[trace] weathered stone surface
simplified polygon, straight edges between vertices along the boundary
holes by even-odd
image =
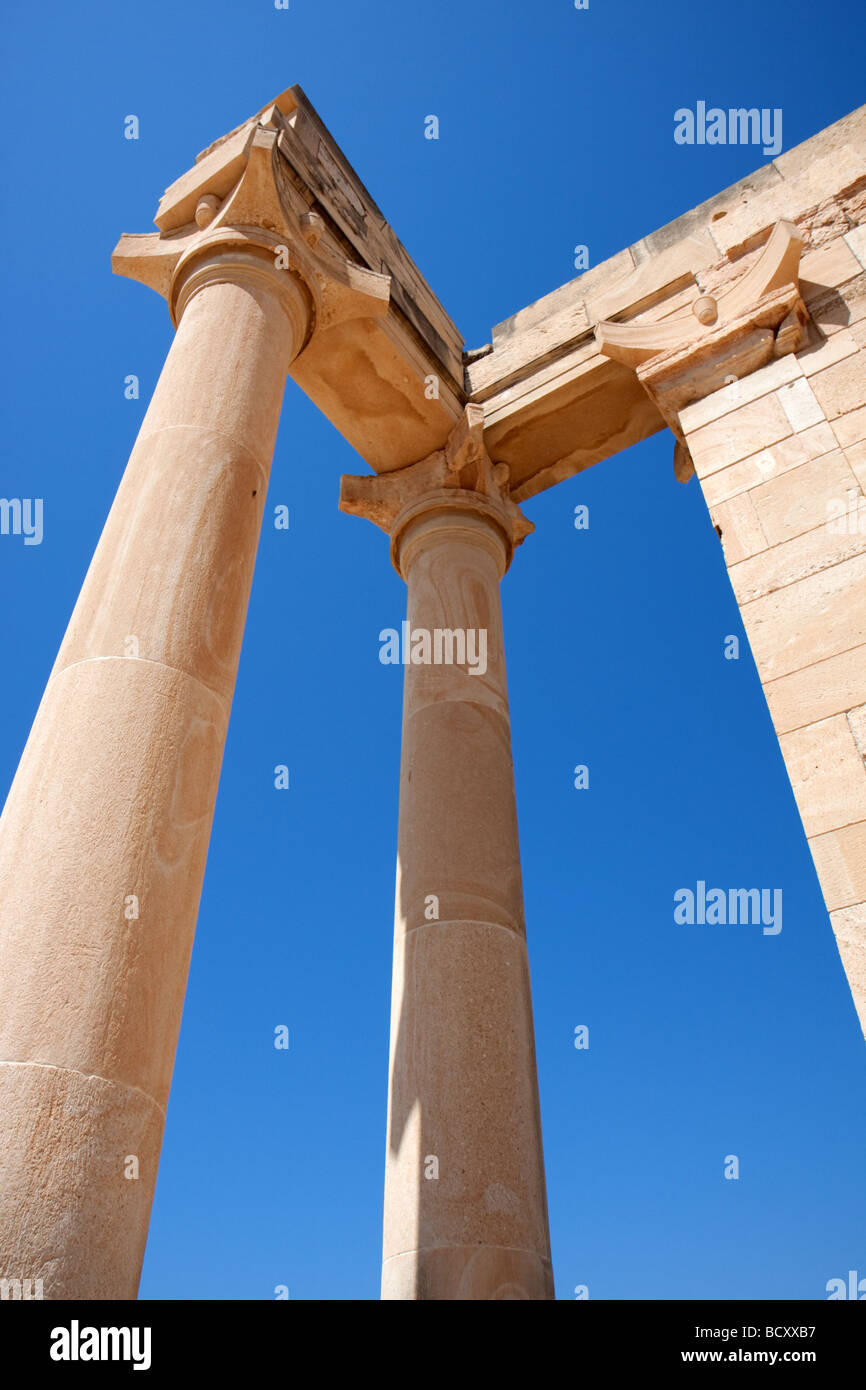
[[[846,448],[844,452],[849,465],[855,475],[862,490],[866,493],[866,438]]]
[[[863,408],[866,386],[866,353],[857,352],[816,374],[811,381],[812,389],[828,421]]]
[[[807,836],[815,836],[866,819],[866,771],[846,716],[840,714],[782,736],[780,744]]]
[[[739,604],[749,604],[763,596],[791,588],[792,592],[786,597],[782,592],[779,603],[795,606],[806,601],[805,596],[792,587],[811,576],[828,575],[842,562],[862,554],[866,548],[866,532],[853,529],[833,529],[821,523],[810,531],[780,543],[760,553],[732,564],[728,574]],[[816,593],[824,594],[824,589],[816,586]]]
[[[799,355],[799,364],[804,375],[810,377],[857,351],[859,346],[858,342],[849,330],[843,329],[837,333],[817,343],[811,348]]]
[[[189,303],[139,435],[58,657],[55,670],[94,656],[124,656],[129,636],[136,638],[138,657],[186,671],[226,699],[230,699],[246,610],[292,339],[286,316],[278,301],[263,290],[238,284],[212,284],[201,289]]]
[[[862,267],[866,268],[866,220],[862,224],[847,232],[844,239]]]
[[[849,410],[848,414],[840,415],[832,420],[832,429],[839,444],[846,450],[851,446],[866,440],[866,405],[861,408]]]
[[[528,1251],[469,1245],[405,1253],[386,1260],[383,1267],[382,1298],[390,1300],[414,1300],[434,1297],[451,1301],[513,1301],[551,1299],[555,1296],[551,1263]]]
[[[809,429],[776,442],[771,448],[762,449],[742,460],[700,480],[706,503],[711,507],[727,498],[748,490],[822,455],[836,450],[839,445],[828,423],[823,422]]]
[[[811,838],[810,845],[827,907],[830,911],[863,903],[866,899],[866,821]]]
[[[799,433],[822,421],[825,416],[809,382],[804,376],[787,383],[778,390],[776,395],[794,431]]]
[[[734,381],[718,390],[707,395],[680,410],[679,421],[684,431],[690,433],[705,425],[737,410],[750,402],[772,393],[779,387],[801,375],[804,370],[795,354],[788,354],[751,373],[743,379]]]
[[[689,434],[688,439],[697,474],[700,479],[758,452],[795,432],[775,393],[771,393],[743,406]]]
[[[861,273],[863,268],[844,237],[840,236],[817,249],[807,253],[802,259],[800,275],[804,299],[808,301],[812,293],[823,288],[841,286]]]
[[[4,884],[0,963],[0,1059],[38,1063],[94,1075],[143,1092],[161,1106],[166,1106],[228,716],[227,705],[198,682],[155,661],[120,658],[84,660],[55,675],[49,683],[4,810],[0,840],[0,881]],[[130,894],[137,899],[138,918],[124,916]],[[32,861],[39,872],[23,872]]]
[[[488,921],[476,922],[465,919],[421,924],[397,943],[394,959],[393,1021],[384,1243],[384,1260],[416,1247],[421,1271],[430,1250],[470,1246],[522,1250],[546,1261],[546,1212],[528,966],[523,938]],[[437,1159],[438,1177],[425,1177],[425,1160]],[[435,860],[430,859],[430,890],[436,889]],[[534,1289],[533,1298],[549,1296],[543,1287]],[[444,1288],[427,1296],[449,1297]]]
[[[866,1014],[866,903],[844,907],[830,913],[831,921],[845,972],[862,1020]]]
[[[822,661],[816,662],[788,675],[765,683],[764,691],[776,731],[780,735],[791,730],[848,710],[859,702],[866,687],[866,646],[859,646]]]
[[[757,513],[750,493],[742,493],[714,507],[711,512],[712,521],[720,533],[726,560],[729,566],[756,553],[763,552],[767,547],[768,541]]]
[[[866,758],[866,703],[847,711],[848,722],[857,748],[862,758]]]
[[[846,506],[851,492],[860,495],[857,480],[841,451],[835,451],[803,464],[754,488],[749,495],[769,546],[774,546],[819,526],[825,526],[835,515],[834,507]]]
[[[830,567],[745,604],[740,600],[751,646],[762,681],[771,680],[866,642],[866,554],[860,553]]]
[[[863,153],[863,147],[845,144],[828,155],[802,164],[794,177],[783,176],[782,184],[763,190],[748,201],[732,208],[727,216],[712,223],[710,230],[721,251],[730,258],[740,254],[780,218],[796,220],[825,200],[830,192],[847,190],[866,177],[866,157]],[[776,168],[782,170],[777,159]]]
[[[141,1092],[95,1076],[48,1065],[0,1062],[0,1108],[3,1114],[3,1181],[0,1185],[0,1276],[43,1280],[46,1300],[130,1300],[136,1297],[159,1156],[164,1118],[163,1110]]]

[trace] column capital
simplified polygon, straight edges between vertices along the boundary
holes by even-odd
[[[474,531],[478,539],[499,535],[497,549],[503,556],[503,573],[509,566],[515,549],[535,528],[512,499],[508,489],[509,466],[492,461],[485,448],[483,434],[484,411],[481,405],[468,404],[443,448],[404,468],[371,476],[344,475],[341,479],[339,508],[348,514],[366,518],[386,532],[391,540],[391,559],[397,572],[405,579],[417,547],[408,545],[410,529],[414,540],[445,527]]]
[[[123,234],[112,256],[112,270],[153,288],[166,299],[176,327],[189,300],[204,284],[222,281],[257,283],[273,292],[296,322],[300,295],[306,310],[297,349],[301,353],[316,333],[353,319],[385,317],[389,306],[391,278],[350,262],[322,217],[311,211],[295,188],[277,145],[284,117],[277,103],[206,151],[187,173],[173,183],[162,197],[155,220],[158,233]]]
[[[778,221],[757,260],[734,286],[717,297],[703,293],[685,310],[666,319],[636,323],[598,322],[594,333],[601,353],[631,368],[675,435],[674,471],[679,481],[688,481],[693,469],[679,423],[679,412],[686,406],[763,367],[776,358],[796,351],[801,346],[808,315],[799,291],[799,263],[803,240],[794,223]]]

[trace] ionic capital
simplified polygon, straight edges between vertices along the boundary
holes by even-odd
[[[731,289],[717,297],[702,293],[685,311],[657,321],[626,324],[609,321],[598,322],[594,333],[601,353],[632,368],[677,439],[673,468],[679,481],[687,481],[693,471],[679,423],[679,412],[687,405],[768,364],[773,359],[796,351],[801,344],[808,314],[799,292],[799,262],[803,241],[792,222],[778,221],[756,263]]]
[[[483,440],[483,407],[470,403],[443,448],[402,469],[371,476],[344,475],[341,480],[339,508],[348,514],[362,516],[384,530],[391,539],[391,562],[405,580],[418,549],[435,536],[460,531],[493,551],[503,573],[510,564],[514,550],[535,528],[509,495],[507,465],[491,461]]]
[[[278,102],[204,153],[193,167],[165,192],[156,217],[157,233],[123,235],[112,256],[113,270],[149,286],[166,298],[176,327],[190,298],[204,285],[224,281],[255,283],[275,294],[296,325],[300,303],[305,306],[297,351],[303,351],[315,334],[352,319],[385,317],[388,310],[391,278],[350,262],[322,218],[310,210],[294,187],[277,143],[285,117]]]

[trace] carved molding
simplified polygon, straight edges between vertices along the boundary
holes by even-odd
[[[600,351],[612,359],[634,368],[659,355],[697,347],[714,332],[732,328],[754,314],[763,326],[784,327],[780,353],[793,351],[799,336],[796,331],[797,309],[802,307],[798,285],[799,262],[802,246],[799,232],[792,223],[781,221],[776,224],[758,260],[739,282],[717,298],[707,294],[699,296],[685,313],[653,322],[625,324],[602,320],[596,326],[595,335]]]

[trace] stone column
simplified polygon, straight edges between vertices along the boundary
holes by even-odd
[[[325,277],[302,272],[311,255],[297,222],[282,214],[272,181],[273,133],[256,130],[229,198],[206,194],[194,201],[195,221],[172,235],[123,238],[114,264],[166,293],[178,330],[63,641],[0,822],[0,1276],[43,1281],[46,1299],[132,1299],[137,1291],[219,774],[283,390],[289,366],[306,342],[323,301]]]
[[[724,550],[726,565],[763,686],[860,1019],[866,1032],[866,503],[866,228],[841,233],[800,258],[802,239],[795,225],[778,223],[756,265],[725,295],[698,297],[689,316],[642,325],[601,324],[597,331],[603,352],[632,365],[678,438],[674,467],[683,481],[696,472]]]
[[[391,1033],[382,1296],[386,1299],[550,1299],[553,1292],[499,592],[515,544],[532,528],[506,493],[507,470],[493,468],[483,449],[481,409],[470,406],[445,450],[394,474],[343,480],[342,508],[371,518],[391,535],[391,560],[408,585],[407,624],[402,633],[405,670]]]

